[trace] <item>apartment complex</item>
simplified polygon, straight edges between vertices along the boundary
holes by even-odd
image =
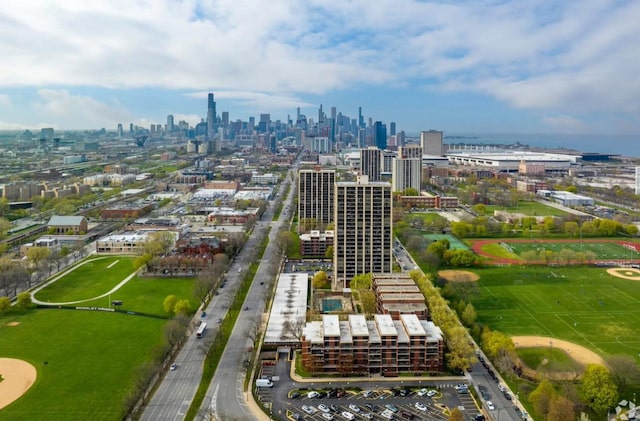
[[[333,290],[343,289],[353,276],[370,272],[379,273],[388,273],[392,271],[392,243],[393,239],[392,228],[392,203],[391,184],[384,182],[370,182],[366,176],[360,176],[356,182],[336,182],[334,229],[334,267]]]
[[[357,374],[380,374],[386,376],[396,376],[402,373],[413,373],[436,372],[442,370],[443,364],[444,345],[442,331],[430,321],[420,320],[415,314],[402,314],[399,320],[393,320],[390,315],[376,314],[373,320],[366,320],[365,315],[349,315],[348,321],[340,321],[337,315],[324,315],[321,321],[308,322],[303,330],[302,349],[302,362],[307,370],[315,374],[326,373],[335,373],[345,376]]]
[[[415,158],[403,159],[398,158],[393,159],[392,176],[392,181],[393,191],[398,192],[402,192],[409,188],[415,189],[419,193],[421,189],[422,163],[422,159]]]
[[[414,314],[420,319],[427,320],[429,314],[424,295],[420,291],[414,280],[407,273],[391,273],[387,274],[373,274],[372,285],[376,298],[377,312],[381,314],[389,314],[395,320],[400,320],[402,314]]]
[[[324,231],[327,225],[333,222],[334,208],[335,170],[318,169],[303,169],[299,171],[298,184],[298,219],[299,223],[298,228],[299,232],[306,232],[312,230],[317,230]]]
[[[370,148],[360,150],[360,173],[367,176],[369,181],[380,181],[383,167],[383,151],[375,147],[368,147]]]

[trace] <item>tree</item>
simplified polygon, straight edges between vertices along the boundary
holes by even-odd
[[[17,295],[16,304],[19,308],[25,309],[30,306],[31,306],[32,302],[31,294],[30,293],[25,291],[26,292],[22,292]]]
[[[471,303],[468,303],[465,307],[461,315],[461,318],[463,322],[466,326],[473,326],[477,317],[477,314],[474,307]]]
[[[174,295],[169,295],[164,299],[163,304],[164,311],[169,314],[173,314],[176,304],[178,300],[176,296]]]
[[[174,309],[174,313],[177,315],[187,316],[191,311],[191,305],[189,301],[190,300],[184,299],[176,302]]]
[[[367,314],[375,314],[377,310],[377,303],[376,296],[374,292],[370,290],[362,290],[359,292],[360,300],[362,307],[362,311]]]
[[[551,383],[548,379],[544,379],[529,395],[528,399],[533,406],[536,413],[546,418],[551,408],[551,404],[554,399],[556,395],[556,391]]]
[[[482,347],[486,354],[493,360],[503,353],[515,353],[515,346],[511,337],[501,332],[495,331],[490,331],[488,328],[482,335]]]
[[[618,399],[618,390],[610,375],[609,371],[603,366],[595,364],[589,364],[585,369],[582,378],[581,390],[583,398],[586,404],[596,412],[603,413],[609,407],[615,404]]]
[[[51,249],[44,247],[31,247],[27,250],[26,255],[27,259],[32,263],[35,269],[37,269],[41,262],[45,261],[51,254]]]
[[[622,394],[628,391],[628,387],[631,385],[640,383],[640,368],[636,363],[634,358],[628,355],[613,355],[607,359],[607,364],[609,368],[612,380],[616,384],[618,391]]]
[[[174,242],[174,236],[171,232],[167,231],[158,231],[150,234],[145,242],[143,249],[144,249],[144,253],[154,256],[164,255],[168,254],[173,246]]]
[[[314,289],[325,289],[330,287],[329,281],[326,272],[321,270],[321,271],[316,272],[313,277],[312,284]]]
[[[464,416],[461,410],[457,408],[454,408],[451,412],[450,417],[449,415],[448,421],[464,421]]]
[[[301,344],[304,333],[303,331],[306,325],[306,321],[303,319],[297,319],[293,321],[288,320],[284,322],[283,327],[283,332],[285,336],[289,336],[295,338]]]
[[[575,420],[575,412],[573,403],[568,399],[564,397],[560,396],[552,401],[548,412],[547,421],[558,421]]]
[[[4,296],[2,297],[0,297],[0,315],[4,315],[6,312],[11,306],[11,301],[8,297]]]

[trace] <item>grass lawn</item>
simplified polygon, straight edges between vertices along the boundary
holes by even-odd
[[[133,383],[137,367],[150,357],[154,348],[161,343],[162,331],[165,320],[114,313],[50,309],[37,309],[22,315],[7,315],[0,318],[0,356],[24,359],[36,367],[38,374],[37,381],[24,396],[0,411],[1,420],[106,420],[113,421],[122,419],[120,408]],[[5,325],[11,321],[20,322],[18,326],[11,327]]]
[[[142,278],[136,277],[130,281],[117,291],[112,294],[111,300],[122,300],[123,304],[121,309],[124,310],[148,313],[160,315],[167,315],[164,311],[163,304],[164,299],[169,295],[176,295],[179,300],[187,299],[191,302],[192,309],[196,310],[200,303],[197,298],[192,295],[194,278]],[[90,306],[107,307],[110,303],[108,297],[94,300],[81,303],[84,306]]]
[[[35,294],[36,299],[47,302],[65,302],[76,301],[96,297],[109,291],[134,271],[132,257],[114,256],[93,258],[83,261],[70,272],[54,283]]]
[[[504,241],[511,249],[515,254],[520,255],[525,252],[531,250],[538,251],[542,249],[558,252],[564,249],[570,249],[576,252],[592,252],[599,260],[606,259],[627,259],[631,258],[636,259],[640,257],[639,253],[626,248],[617,242],[607,241],[599,241],[595,240],[568,242],[557,242],[546,240],[539,240],[531,242],[512,242],[508,241]]]
[[[536,347],[532,348],[517,348],[517,354],[525,365],[533,370],[537,370],[539,366],[544,365],[548,371],[557,372],[576,371],[580,371],[583,367],[572,358],[564,351],[557,348]]]
[[[511,335],[540,335],[559,338],[582,345],[603,356],[615,354],[628,354],[640,362],[638,351],[640,344],[640,283],[610,276],[602,267],[539,267],[527,268],[513,267],[489,268],[474,270],[480,277],[477,286],[479,290],[469,295],[478,315],[478,321],[495,329]]]
[[[565,216],[570,214],[560,209],[546,205],[542,203],[531,201],[521,201],[515,206],[509,207],[494,205],[486,205],[486,215],[493,215],[495,210],[506,211],[512,213],[520,213],[529,216]]]

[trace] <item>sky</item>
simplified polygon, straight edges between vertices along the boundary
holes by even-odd
[[[51,127],[59,129],[115,129],[118,123],[147,126],[152,123],[165,123],[167,114],[194,124],[206,117],[206,93],[214,92],[218,113],[229,110],[231,121],[270,112],[272,120],[295,117],[296,107],[301,107],[302,113],[317,120],[317,109],[321,103],[328,114],[331,107],[355,119],[360,105],[365,117],[385,122],[396,121],[398,129],[410,132],[433,129],[459,133],[602,133],[640,135],[640,0],[606,0],[469,0],[344,0],[338,3],[320,0],[27,0],[0,2],[0,130]]]

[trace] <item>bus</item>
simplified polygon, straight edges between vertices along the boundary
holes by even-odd
[[[204,335],[206,329],[207,323],[203,322],[199,325],[199,326],[196,332],[197,339],[198,338],[202,338]]]

